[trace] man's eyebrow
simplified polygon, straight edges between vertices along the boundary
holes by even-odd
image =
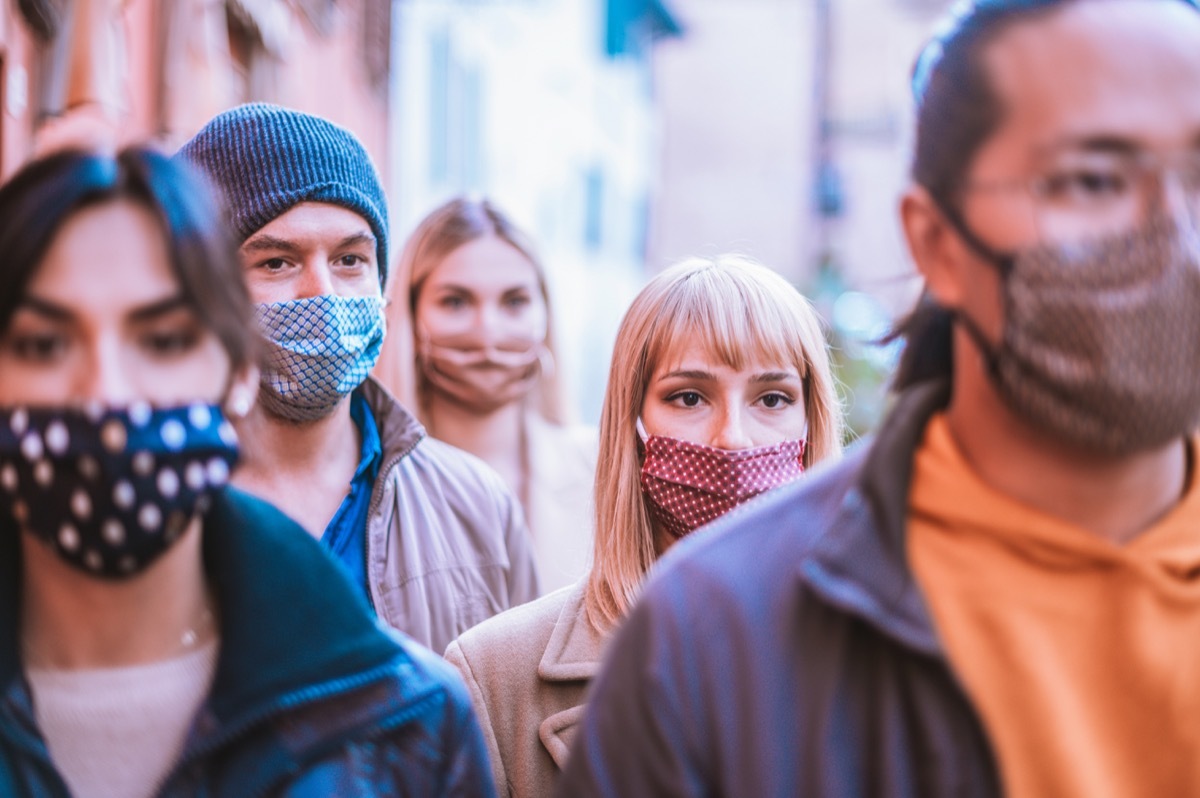
[[[334,249],[344,249],[360,245],[366,245],[372,247],[376,247],[377,239],[373,234],[364,231],[348,236],[340,241]]]
[[[1132,155],[1144,150],[1135,140],[1123,136],[1111,134],[1100,134],[1096,135],[1069,135],[1056,139],[1040,150],[1047,155],[1073,151],[1077,152],[1102,153],[1121,155]]]
[[[300,248],[298,244],[292,241],[267,234],[257,234],[246,240],[242,245],[240,249],[245,252],[280,251],[291,253],[299,252]]]

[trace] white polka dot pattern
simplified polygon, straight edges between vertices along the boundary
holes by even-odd
[[[117,578],[141,571],[176,540],[191,518],[210,507],[210,495],[225,485],[237,456],[236,436],[218,407],[201,404],[157,410],[142,402],[127,409],[92,407],[82,410],[55,408],[0,408],[0,515],[12,518],[23,529],[47,542],[66,562],[97,577]]]
[[[656,521],[676,539],[715,519],[754,496],[792,481],[802,474],[805,442],[801,440],[786,441],[779,444],[740,450],[725,450],[661,436],[649,436],[645,441],[645,452],[640,481]]]

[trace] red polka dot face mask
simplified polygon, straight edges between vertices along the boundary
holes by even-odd
[[[655,521],[672,536],[677,539],[710,522],[757,495],[795,480],[803,473],[804,440],[791,440],[772,445],[739,450],[725,450],[662,436],[647,435],[639,419],[638,430],[644,444],[644,457],[640,478],[642,489],[650,504]]]

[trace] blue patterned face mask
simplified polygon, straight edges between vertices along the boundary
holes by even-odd
[[[67,563],[97,578],[118,579],[138,574],[158,559],[181,536],[191,519],[208,511],[212,495],[225,485],[237,457],[236,435],[217,405],[153,408],[143,403],[124,408],[0,408],[0,517],[9,516],[19,527],[47,544]]]
[[[339,402],[365,380],[378,359],[385,333],[384,301],[381,297],[323,296],[258,305],[256,311],[258,323],[270,349],[262,374],[260,400],[266,410],[276,416],[295,421],[313,421],[327,416]]]

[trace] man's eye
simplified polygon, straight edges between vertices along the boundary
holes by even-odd
[[[1053,201],[1074,202],[1084,202],[1101,201],[1121,198],[1131,190],[1132,179],[1125,171],[1115,168],[1078,168],[1053,172],[1045,177],[1042,182],[1042,192],[1045,197]]]
[[[259,268],[269,272],[279,272],[287,268],[288,262],[281,258],[271,258],[260,263],[258,267]]]
[[[4,346],[18,359],[34,363],[51,361],[60,356],[65,352],[67,345],[66,337],[56,334],[25,334],[11,337]]]
[[[346,268],[352,268],[363,267],[368,263],[367,259],[360,255],[354,254],[348,254],[339,257],[336,261],[337,265]]]

